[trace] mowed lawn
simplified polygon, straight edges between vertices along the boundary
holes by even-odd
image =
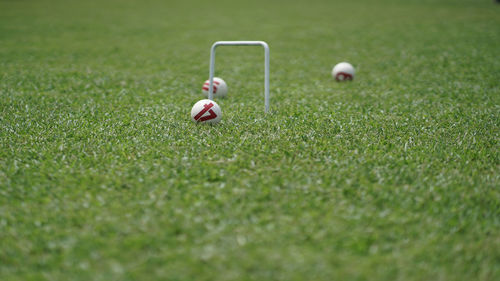
[[[150,1],[112,0],[100,1],[0,0],[0,280],[449,280],[500,280],[500,5],[488,0],[399,1],[395,0],[225,1]],[[203,97],[201,87],[208,74],[210,44],[219,40],[265,40],[271,47],[271,114],[264,114],[263,51],[258,47],[219,48],[216,73],[230,86],[227,98],[218,100],[223,112],[223,122],[214,126],[194,124],[190,119],[191,106]],[[358,71],[352,83],[335,83],[329,72],[340,61],[350,61]]]

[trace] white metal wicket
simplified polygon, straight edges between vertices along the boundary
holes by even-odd
[[[213,82],[215,67],[215,53],[217,46],[263,46],[265,53],[265,112],[267,113],[269,110],[270,97],[269,88],[269,78],[270,58],[270,54],[269,47],[267,43],[263,41],[217,41],[212,45],[211,49],[210,60],[209,83],[209,93],[208,98],[213,101]]]

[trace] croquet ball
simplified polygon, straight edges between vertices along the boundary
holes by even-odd
[[[211,100],[207,99],[203,99],[194,104],[191,111],[191,118],[194,122],[203,123],[217,123],[221,121],[222,115],[221,109],[219,105],[215,102]]]
[[[335,66],[332,71],[332,75],[337,81],[341,81],[352,80],[354,79],[355,70],[353,66],[349,63],[345,62],[341,62],[336,65]]]
[[[221,97],[225,97],[227,93],[227,86],[226,82],[222,79],[217,77],[214,77],[213,84],[214,89],[213,96],[215,98]],[[209,80],[206,80],[202,88],[202,91],[205,96],[208,97],[209,91]]]

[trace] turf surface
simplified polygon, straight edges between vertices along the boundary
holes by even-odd
[[[500,5],[485,0],[429,1],[338,1],[334,0],[244,1],[14,1],[0,0],[0,280],[498,280],[500,276],[500,170],[499,149],[500,105]],[[216,40],[266,40],[271,48],[271,114],[263,115],[263,54],[260,48],[220,48],[216,73],[229,84],[228,98],[219,101],[224,119],[218,126],[195,125],[188,116],[192,105],[201,98],[201,85],[208,75],[209,47]],[[334,63],[348,60],[358,69],[353,83],[336,83],[329,74]]]

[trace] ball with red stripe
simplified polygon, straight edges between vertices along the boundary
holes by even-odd
[[[191,117],[194,122],[203,123],[217,123],[221,121],[222,115],[221,109],[219,105],[215,102],[211,100],[207,99],[203,99],[194,104],[191,111]]]
[[[213,97],[216,98],[221,97],[225,97],[227,93],[227,86],[226,82],[222,79],[217,77],[214,77],[213,84],[213,93]],[[208,97],[209,89],[209,80],[206,80],[202,88],[202,91],[205,96]]]
[[[350,81],[354,79],[355,70],[353,66],[349,63],[345,62],[341,62],[341,63],[336,64],[332,71],[332,76],[338,81]]]

